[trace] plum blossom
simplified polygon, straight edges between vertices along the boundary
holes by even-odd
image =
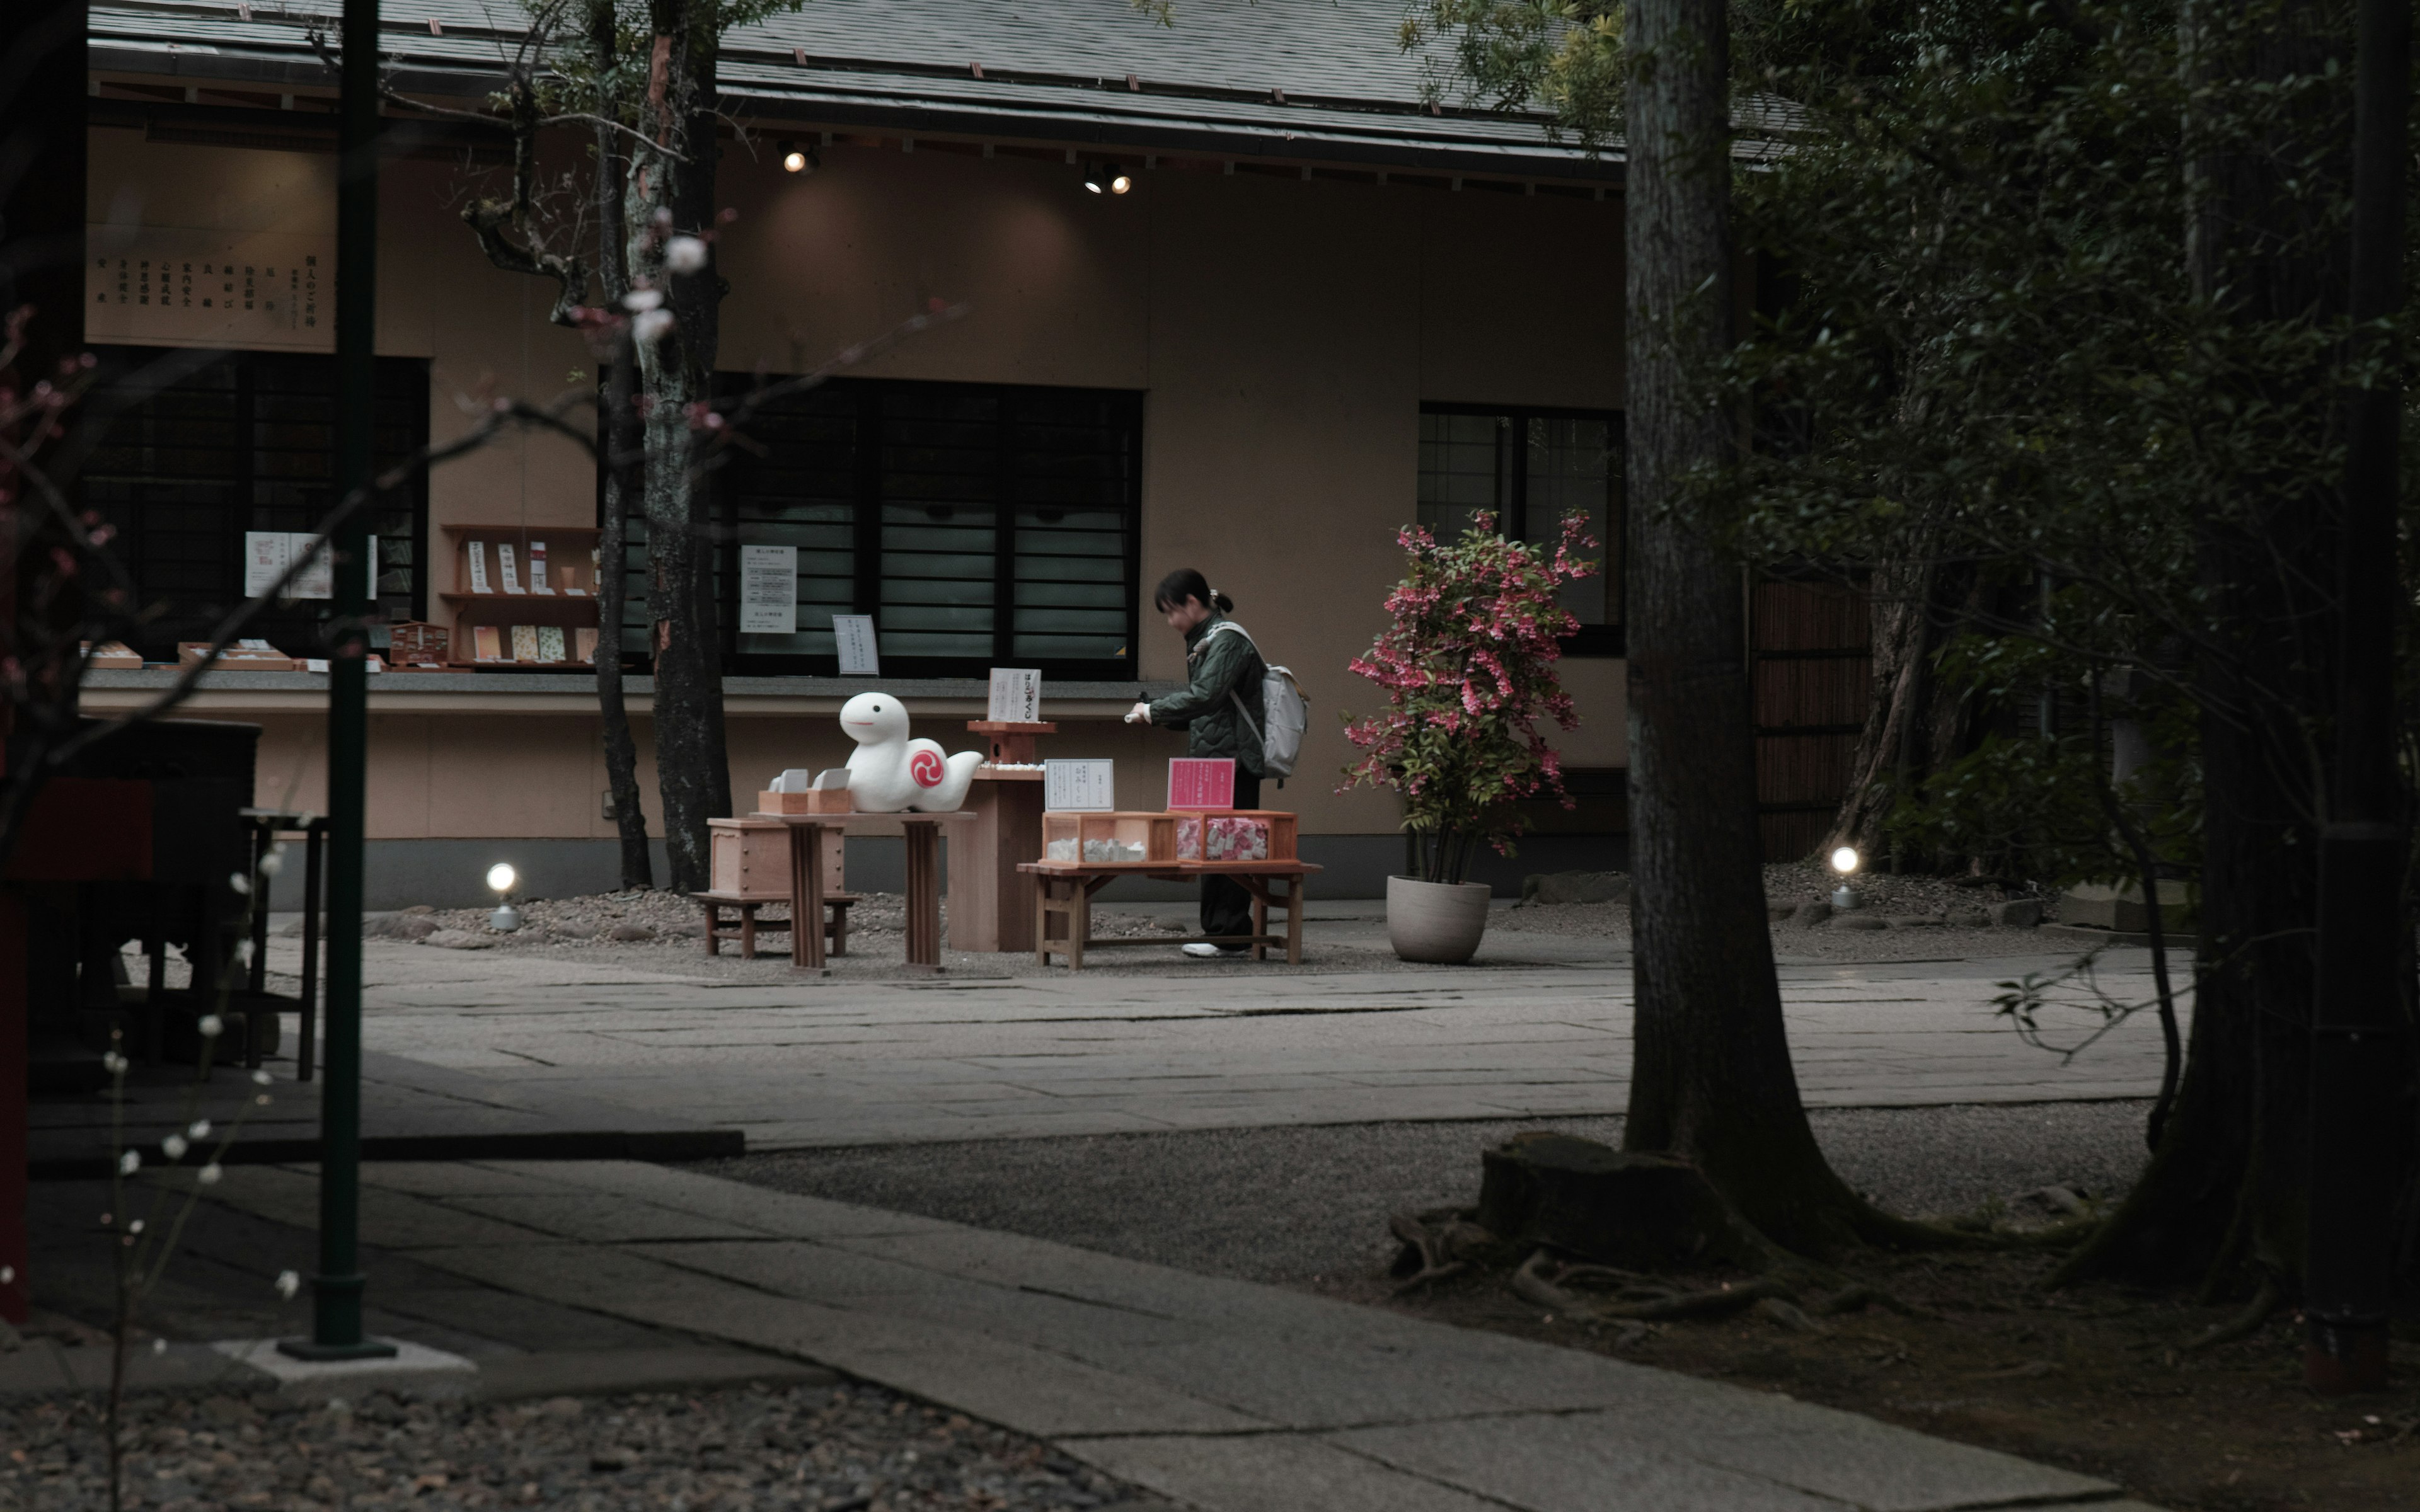
[[[671,238],[665,244],[663,251],[663,266],[668,272],[683,275],[693,275],[705,270],[707,261],[708,248],[705,240],[695,236],[681,235]]]
[[[274,1283],[275,1288],[281,1297],[287,1300],[291,1300],[300,1288],[300,1278],[298,1273],[289,1269],[281,1273]]]

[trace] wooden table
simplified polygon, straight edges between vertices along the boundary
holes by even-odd
[[[1017,870],[1034,877],[1034,946],[1038,963],[1047,966],[1053,952],[1066,956],[1070,970],[1081,969],[1086,949],[1203,943],[1250,948],[1254,961],[1264,960],[1268,946],[1284,944],[1289,964],[1300,964],[1305,879],[1322,867],[1298,860],[1101,863],[1049,861],[1023,863]],[[1167,880],[1193,880],[1214,875],[1229,877],[1252,896],[1252,933],[1246,935],[1095,939],[1090,936],[1090,907],[1093,895],[1110,882],[1131,874]],[[1286,933],[1281,937],[1268,933],[1267,912],[1274,904],[1286,914]],[[1054,918],[1063,923],[1063,933],[1054,937],[1049,928]],[[1274,892],[1270,883],[1286,880],[1286,891]]]
[[[251,839],[251,876],[260,881],[260,863],[281,834],[301,834],[304,842],[303,923],[302,964],[298,999],[297,1081],[311,1081],[315,1076],[323,855],[329,824],[328,816],[304,812],[248,808],[238,810]],[[249,988],[254,1011],[266,996],[266,951],[270,911],[264,881],[262,896],[253,901]],[[259,1068],[262,1037],[246,1022],[246,1064],[249,1069]]]
[[[942,813],[774,814],[757,811],[751,818],[779,821],[789,828],[792,920],[823,918],[823,870],[815,863],[826,829],[846,835],[904,835],[906,845],[907,964],[924,970],[940,970],[939,885],[939,836],[943,830],[974,824],[974,814],[963,810]],[[794,969],[822,969],[826,960],[825,933],[820,928],[794,928],[790,931]]]

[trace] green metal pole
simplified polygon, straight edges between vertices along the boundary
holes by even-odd
[[[314,1279],[314,1327],[311,1340],[281,1343],[285,1352],[310,1360],[392,1355],[395,1349],[365,1337],[358,1250],[362,958],[365,794],[366,619],[373,600],[367,577],[370,506],[350,515],[336,533],[328,743],[328,959],[322,1102],[318,1268]],[[346,0],[343,9],[335,287],[337,380],[335,499],[344,500],[371,482],[375,365],[379,0]]]

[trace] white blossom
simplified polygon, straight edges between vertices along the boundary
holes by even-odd
[[[103,1053],[102,1061],[104,1069],[113,1075],[121,1074],[128,1069],[129,1063],[124,1056],[115,1051]]]
[[[195,1027],[203,1039],[215,1039],[224,1032],[224,1023],[220,1016],[215,1014],[203,1015]]]
[[[284,844],[280,843],[268,851],[260,859],[257,870],[262,875],[273,877],[282,872]]]
[[[663,264],[668,272],[687,275],[698,273],[706,266],[708,251],[706,243],[699,238],[686,234],[671,238],[664,246]]]
[[[221,1179],[223,1174],[221,1165],[216,1161],[204,1165],[197,1173],[198,1181],[205,1185],[216,1184]]]
[[[144,1231],[146,1225],[143,1219],[133,1219],[128,1227],[128,1233],[138,1235]]]
[[[239,965],[248,965],[252,959],[254,948],[251,940],[247,938],[239,941],[234,951],[235,960]]]
[[[140,1152],[129,1149],[121,1154],[118,1164],[119,1173],[123,1176],[131,1176],[140,1169],[142,1163]]]
[[[188,1137],[194,1140],[199,1140],[207,1138],[212,1131],[210,1120],[205,1119],[195,1119],[186,1131]]]
[[[244,872],[235,872],[230,874],[229,885],[233,890],[240,894],[248,896],[252,890],[251,880]]]
[[[632,289],[623,297],[622,302],[626,310],[635,313],[652,312],[663,304],[663,294],[656,289],[641,287]]]
[[[171,1162],[178,1161],[186,1152],[189,1147],[186,1139],[182,1134],[172,1134],[161,1140],[161,1149],[166,1159]]]
[[[156,1355],[163,1355],[166,1352],[168,1346],[166,1339],[163,1336],[155,1336],[152,1346],[152,1352]]]
[[[271,1073],[264,1069],[255,1071],[252,1074],[252,1079],[255,1084],[260,1086],[269,1086],[272,1079]]]
[[[275,1288],[282,1298],[291,1300],[300,1288],[300,1276],[294,1270],[287,1270],[281,1273],[275,1283]]]
[[[0,1286],[6,1286],[13,1284],[15,1277],[13,1267],[0,1264]]]
[[[648,310],[636,316],[632,323],[633,338],[641,344],[651,345],[662,339],[674,327],[675,319],[670,312],[661,310]]]

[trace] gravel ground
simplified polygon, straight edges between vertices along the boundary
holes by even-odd
[[[1474,1199],[1481,1149],[1524,1129],[1554,1128],[1618,1144],[1621,1119],[1493,1122],[1412,1122],[865,1148],[768,1154],[702,1164],[700,1169],[753,1184],[1026,1234],[1171,1267],[1257,1281],[1296,1284],[1381,1268],[1396,1249],[1384,1226],[1390,1212]],[[1959,1212],[2055,1183],[2100,1196],[2128,1188],[2143,1165],[2144,1102],[1811,1111],[1817,1135],[1842,1179],[1899,1212]]]
[[[259,1394],[135,1396],[129,1401],[128,1505],[188,1512],[259,1506],[287,1512],[407,1504],[430,1510],[535,1504],[589,1512],[796,1508],[808,1512],[1016,1512],[1085,1508],[1174,1512],[1168,1503],[1116,1483],[1033,1441],[936,1411],[876,1388],[814,1386],[490,1406],[406,1401],[374,1394],[356,1404],[302,1404]],[[0,1504],[31,1512],[85,1512],[108,1505],[97,1402],[86,1397],[0,1402]]]

